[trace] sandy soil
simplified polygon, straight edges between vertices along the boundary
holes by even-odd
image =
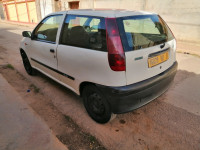
[[[100,131],[106,134],[107,130],[106,129],[108,126],[112,128],[112,130],[108,132],[121,142],[112,147],[110,145],[107,149],[116,149],[117,146],[120,149],[150,149],[154,150],[167,149],[199,149],[199,135],[200,129],[199,127],[200,121],[197,116],[194,116],[189,113],[185,113],[184,110],[179,109],[175,109],[175,108],[166,103],[162,102],[165,97],[165,94],[159,98],[148,105],[142,108],[127,114],[118,115],[116,119],[109,123],[104,126],[105,130]],[[70,149],[74,150],[79,149],[105,149],[105,147],[97,141],[95,137],[91,135],[86,132],[75,123],[70,117],[65,115],[58,110],[53,104],[51,100],[41,92],[39,88],[37,87],[30,81],[9,65],[5,65],[0,67],[0,72],[35,111],[43,118],[50,128],[58,138],[62,142],[67,145]],[[183,74],[182,72],[178,72],[177,76],[178,80],[175,80],[174,86],[180,82],[188,76],[191,76],[191,74]],[[124,148],[124,144],[132,146]],[[125,132],[127,136],[126,139],[123,134]],[[129,144],[124,141],[131,142],[133,143]],[[106,140],[107,136],[103,139]]]
[[[42,93],[41,93],[39,88],[29,81],[12,67],[12,65],[8,64],[6,65],[2,65],[0,68],[0,72],[7,80],[16,90],[25,101],[32,107],[34,111],[40,115],[42,117],[53,132],[60,141],[68,146],[69,150],[90,150],[88,149],[97,150],[102,150],[106,149],[99,143],[95,137],[89,134],[82,129],[68,116],[64,115],[52,104],[51,100]]]

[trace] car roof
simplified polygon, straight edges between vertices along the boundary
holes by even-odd
[[[50,15],[55,14],[67,14],[65,13],[69,14],[82,15],[92,16],[105,17],[111,17],[109,18],[113,17],[115,18],[116,17],[133,16],[144,15],[148,15],[157,14],[155,13],[143,11],[137,11],[118,9],[75,9],[77,10],[73,10],[58,12],[53,13]]]

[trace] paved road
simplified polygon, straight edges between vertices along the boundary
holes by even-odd
[[[37,77],[31,77],[26,74],[22,65],[21,59],[19,55],[18,46],[21,38],[20,34],[22,30],[30,30],[30,28],[4,24],[0,24],[0,46],[1,46],[8,50],[1,56],[7,57],[7,61],[15,66],[15,68],[27,78],[33,82],[39,87],[41,88],[41,91],[51,98],[55,106],[63,113],[71,117],[84,129],[94,135],[109,149],[152,149],[200,149],[200,81],[200,66],[199,68],[200,61],[199,57],[177,53],[177,59],[179,63],[179,68],[174,83],[167,93],[163,95],[149,104],[135,111],[126,114],[118,115],[117,118],[105,125],[101,125],[97,124],[90,119],[87,114],[79,97],[69,90],[49,81],[51,80],[39,74]]]

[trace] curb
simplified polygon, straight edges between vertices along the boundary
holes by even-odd
[[[32,150],[68,150],[66,146],[61,143],[52,133],[52,132],[43,120],[33,111],[31,107],[28,106],[20,96],[11,86],[1,74],[0,75],[0,111],[0,133],[1,131],[0,138],[0,149],[9,149]]]

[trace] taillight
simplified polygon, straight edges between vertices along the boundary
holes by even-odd
[[[125,56],[122,45],[116,20],[116,18],[106,18],[106,33],[107,43],[108,55],[108,59],[110,67],[113,71],[125,71],[126,67],[125,60]]]

